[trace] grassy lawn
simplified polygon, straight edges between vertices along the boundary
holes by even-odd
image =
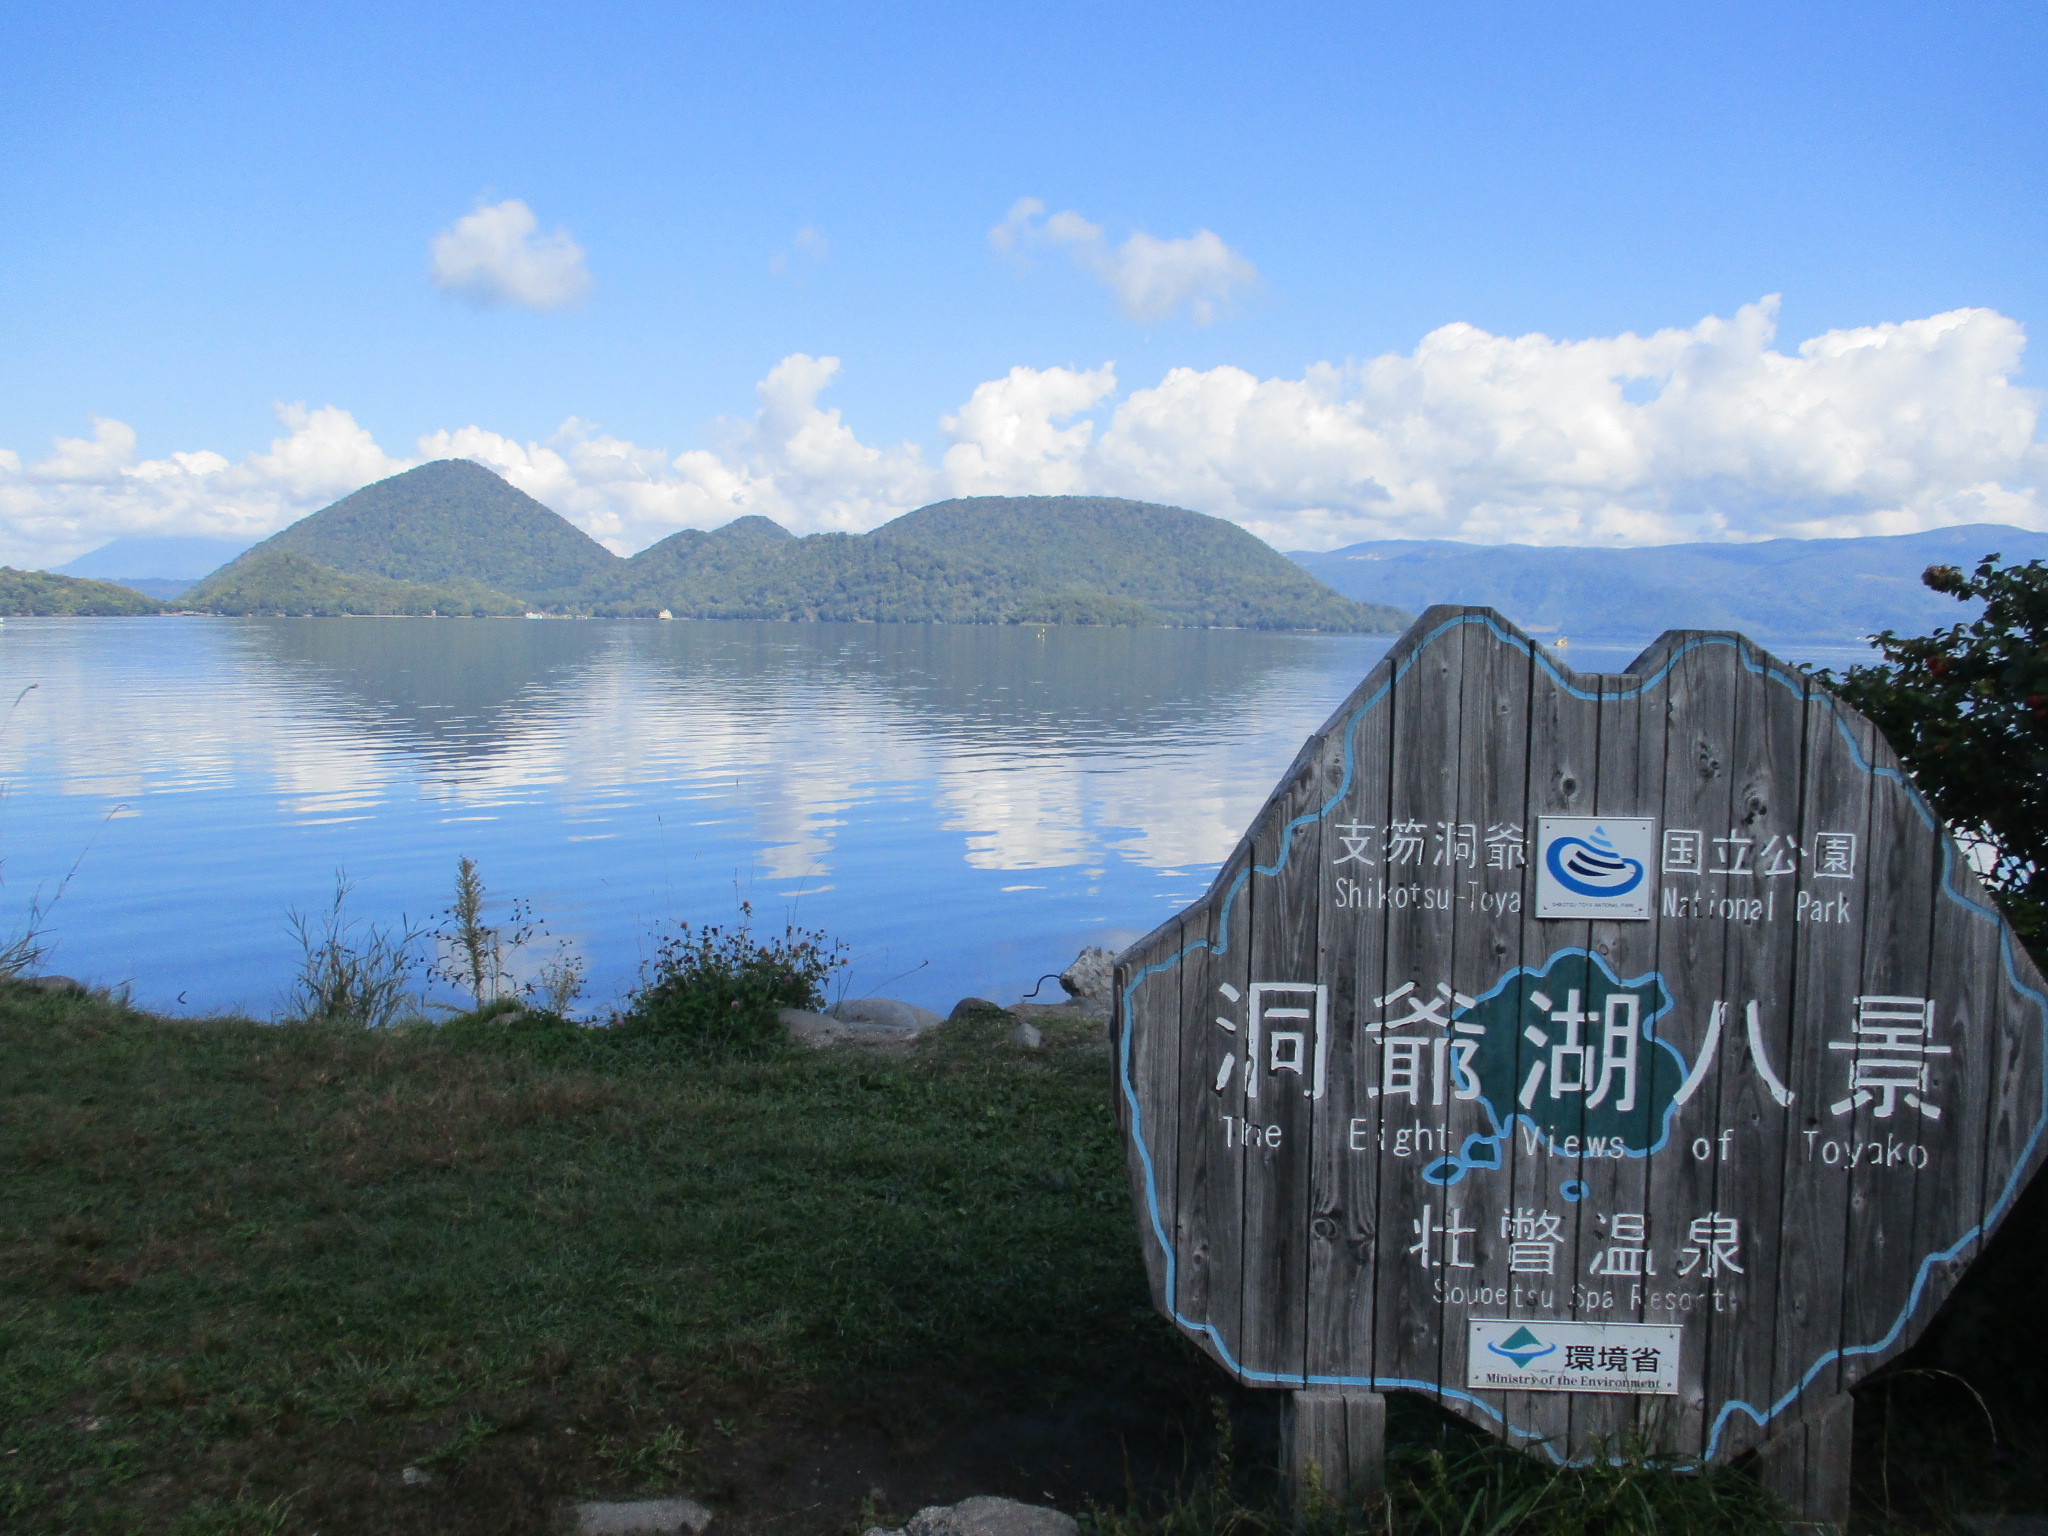
[[[97,999],[0,986],[0,1527],[10,1532],[537,1532],[556,1529],[566,1499],[683,1490],[713,1503],[725,1530],[836,1532],[973,1492],[1115,1504],[1132,1477],[1208,1467],[1213,1405],[1238,1420],[1241,1461],[1269,1460],[1273,1394],[1236,1393],[1154,1316],[1146,1295],[1110,1105],[1109,1059],[1086,1026],[1050,1027],[1044,1051],[1008,1047],[1003,1018],[951,1026],[913,1058],[787,1051],[754,1061],[714,1059],[619,1031],[495,1023],[382,1030],[155,1019]],[[1739,1478],[1561,1482],[1518,1455],[1480,1451],[1423,1405],[1397,1403],[1397,1528],[1436,1531],[1776,1530]],[[1281,1530],[1255,1478],[1143,1518],[1100,1511],[1098,1532]],[[1970,1438],[1949,1383],[1904,1383],[1883,1433],[1903,1479],[1927,1415]]]
[[[0,1004],[1,1157],[9,1170],[0,1294],[0,1510],[11,1530],[253,1530],[273,1504],[289,1530],[447,1530],[455,1490],[466,1529],[538,1529],[558,1499],[591,1489],[715,1481],[706,1456],[787,1424],[857,1416],[911,1440],[967,1415],[1044,1407],[1101,1383],[1154,1382],[1169,1394],[1197,1379],[1184,1350],[1150,1316],[1127,1208],[1099,1046],[1024,1053],[966,1034],[910,1063],[835,1052],[716,1064],[604,1031],[465,1029],[377,1031],[151,1019],[90,1000],[9,990]],[[401,1485],[406,1464],[434,1472],[433,1491]]]

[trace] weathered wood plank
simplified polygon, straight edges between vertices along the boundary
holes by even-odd
[[[1161,1104],[1178,1122],[1171,1166],[1154,1157],[1160,1187],[1171,1186],[1172,1305],[1166,1313],[1223,1366],[1235,1373],[1239,1298],[1237,1267],[1241,1197],[1241,1153],[1234,1128],[1225,1121],[1238,1108],[1240,1037],[1218,1026],[1222,1016],[1240,1029],[1227,988],[1241,1001],[1244,944],[1218,955],[1234,909],[1223,900],[1247,869],[1242,847],[1220,871],[1210,896],[1186,911],[1170,933],[1164,928],[1125,952],[1134,965],[1143,959],[1146,974],[1134,994],[1141,1018],[1146,1007],[1172,1007],[1180,1012],[1176,1097]],[[1137,1202],[1140,1223],[1150,1223],[1151,1213],[1142,1195]]]
[[[1355,1383],[1372,1378],[1376,1267],[1372,1258],[1379,1228],[1380,1174],[1376,1041],[1365,1027],[1379,1016],[1371,1001],[1388,991],[1385,979],[1384,835],[1390,818],[1391,694],[1395,662],[1391,657],[1376,668],[1357,699],[1333,719],[1326,765],[1338,770],[1324,820],[1318,972],[1329,984],[1331,1036],[1326,1096],[1317,1107],[1311,1174],[1307,1369],[1312,1380]]]
[[[1253,879],[1247,890],[1250,932],[1245,1044],[1247,1074],[1241,1115],[1258,1133],[1245,1133],[1243,1232],[1241,1265],[1243,1362],[1263,1378],[1302,1387],[1306,1379],[1308,1257],[1313,1118],[1319,1092],[1327,1092],[1328,986],[1317,977],[1323,824],[1320,811],[1328,796],[1323,775],[1324,740],[1315,737],[1302,752],[1300,773],[1271,804],[1252,837]]]
[[[1939,865],[1942,834],[1908,795],[1873,794],[1860,886],[1863,904],[1863,955],[1854,986],[1818,1000],[1829,1057],[1816,1091],[1823,1136],[1869,1147],[1906,1137],[1932,1147],[1948,1174],[1956,1153],[1948,1143],[1953,1094],[1936,1091],[1934,1080],[1948,1077],[1955,1045],[1940,1027],[1949,1022],[1934,995],[1932,940],[1936,885],[1930,874]],[[1897,1276],[1919,1262],[1910,1249],[1916,1169],[1864,1160],[1844,1182],[1848,1191],[1840,1380],[1845,1391],[1865,1376],[1872,1358],[1861,1349],[1886,1334],[1898,1311]],[[1870,759],[1880,771],[1894,767],[1888,748],[1873,736]]]
[[[1806,680],[1744,643],[1733,675],[1729,825],[1750,875],[1726,878],[1728,893],[1749,902],[1746,920],[1727,922],[1721,997],[1725,1003],[1713,1144],[1710,1234],[1733,1231],[1736,1246],[1706,1287],[1714,1303],[1697,1318],[1704,1358],[1704,1401],[1716,1404],[1769,1392],[1776,1325],[1768,1303],[1777,1290],[1783,1162],[1795,1143],[1796,1094],[1782,1075],[1791,1033],[1800,923],[1797,892],[1803,865],[1802,792],[1807,769]],[[1702,1249],[1693,1275],[1716,1268],[1716,1253],[1694,1241],[1689,1222],[1687,1250]]]
[[[1854,1401],[1845,1393],[1818,1401],[1806,1412],[1784,1424],[1763,1447],[1757,1463],[1765,1487],[1785,1503],[1800,1525],[1841,1531],[1847,1523],[1850,1506],[1850,1480]]]
[[[1386,1407],[1385,1396],[1374,1392],[1317,1389],[1289,1392],[1282,1420],[1282,1466],[1287,1476],[1293,1512],[1303,1523],[1332,1507],[1374,1509],[1383,1502]]]
[[[1125,1137],[1127,1174],[1140,1215],[1140,1233],[1154,1305],[1170,1316],[1174,1308],[1169,1288],[1177,1196],[1177,1148],[1184,1118],[1179,1105],[1179,1072],[1186,1015],[1177,984],[1170,989],[1169,1001],[1151,1002],[1139,1012],[1122,1004],[1140,971],[1177,961],[1184,920],[1177,917],[1157,931],[1154,944],[1139,952],[1126,952],[1115,969],[1112,1047],[1118,1070],[1117,1113]]]
[[[1982,920],[1964,911],[1965,904],[1980,910],[1992,905],[1973,878],[1958,868],[1950,883],[1958,889],[1958,900],[1939,904],[1942,922],[1966,927],[1984,956],[1979,965],[1995,978],[1990,998],[1978,1008],[1990,1027],[1977,1074],[1996,1086],[1982,1096],[1986,1133],[1977,1238],[1958,1253],[1958,1262],[1936,1276],[1928,1306],[1939,1306],[1968,1260],[1988,1242],[2028,1182],[2048,1159],[2048,986],[2030,956],[2003,925],[1965,926]]]
[[[1384,846],[1387,962],[1384,991],[1368,1001],[1379,1069],[1366,1092],[1378,1097],[1383,1135],[1397,1146],[1402,1136],[1437,1138],[1445,1117],[1432,1103],[1437,1029],[1429,1020],[1447,1016],[1448,984],[1454,968],[1452,915],[1441,907],[1430,861],[1441,824],[1455,823],[1464,662],[1473,629],[1456,610],[1435,610],[1440,636],[1412,656],[1396,678],[1391,699],[1392,764],[1388,834]],[[1443,1305],[1437,1294],[1438,1282],[1474,1273],[1473,1226],[1462,1193],[1431,1186],[1415,1175],[1413,1158],[1382,1151],[1383,1171],[1391,1160],[1400,1170],[1382,1180],[1376,1251],[1382,1278],[1376,1320],[1376,1358],[1381,1376],[1434,1382],[1443,1378]]]
[[[1525,917],[1533,899],[1527,853],[1533,831],[1528,819],[1530,766],[1529,721],[1538,675],[1535,648],[1504,642],[1482,610],[1466,652],[1457,815],[1470,830],[1474,850],[1455,910],[1453,1026],[1444,1035],[1450,1073],[1444,1129],[1435,1149],[1438,1159],[1450,1159],[1494,1129],[1471,1066],[1479,1047],[1465,998],[1477,999],[1525,963]],[[1469,1373],[1467,1320],[1508,1315],[1501,1302],[1474,1302],[1470,1292],[1500,1291],[1508,1275],[1502,1220],[1509,1212],[1509,1174],[1504,1167],[1471,1169],[1454,1187],[1466,1194],[1479,1266],[1467,1279],[1465,1302],[1448,1292],[1442,1318],[1445,1380],[1462,1383]]]
[[[1570,1212],[1562,1198],[1562,1184],[1569,1176],[1532,1120],[1513,1115],[1520,1107],[1510,1092],[1505,1183],[1488,1235],[1496,1258],[1489,1274],[1507,1292],[1508,1306],[1497,1315],[1540,1322],[1570,1315],[1570,1273],[1559,1276],[1556,1254],[1574,1251],[1564,1231]],[[1535,653],[1522,818],[1530,859],[1534,861],[1542,818],[1553,815],[1589,815],[1595,811],[1599,752],[1599,685],[1539,652]],[[1521,995],[1538,998],[1555,955],[1591,947],[1591,924],[1538,919],[1533,878],[1519,921],[1520,968],[1530,974],[1512,984]],[[1522,1439],[1561,1457],[1570,1452],[1571,1402],[1563,1393],[1503,1393],[1501,1406]],[[1527,1084],[1534,1073],[1544,1094],[1552,1047],[1528,1032],[1548,1033],[1550,1013],[1570,1006],[1569,992],[1562,992],[1546,1005],[1532,1001],[1514,1023],[1511,1083]],[[1563,980],[1583,984],[1583,974],[1574,972]]]
[[[1830,1001],[1854,996],[1863,954],[1863,880],[1828,868],[1851,835],[1858,850],[1868,845],[1873,782],[1865,768],[1876,735],[1866,723],[1844,719],[1825,693],[1809,690],[1805,735],[1807,763],[1799,818],[1806,856],[1798,891],[1811,902],[1838,903],[1849,919],[1800,926],[1789,1003],[1794,1017],[1779,1075],[1795,1093],[1793,1138],[1800,1151],[1825,1133],[1836,1057],[1827,1048],[1825,1017]],[[1780,1213],[1770,1386],[1733,1401],[1747,1406],[1722,1410],[1721,1434],[1711,1445],[1717,1454],[1731,1454],[1772,1434],[1771,1414],[1796,1416],[1839,1391],[1841,1371],[1831,1353],[1839,1344],[1849,1192],[1839,1181],[1820,1178],[1801,1160],[1788,1157],[1780,1171]]]
[[[1568,1263],[1571,1317],[1591,1322],[1641,1319],[1630,1275],[1612,1273],[1641,1242],[1631,1235],[1630,1220],[1648,1221],[1648,1157],[1582,1155],[1572,1166],[1579,1197],[1570,1203]],[[1598,813],[1632,818],[1659,801],[1666,776],[1668,745],[1663,711],[1644,710],[1640,699],[1649,675],[1632,667],[1628,673],[1599,679],[1599,739],[1593,808]],[[1569,1441],[1576,1455],[1598,1446],[1618,1454],[1632,1434],[1669,1443],[1678,1432],[1671,1423],[1670,1400],[1591,1392],[1572,1396]],[[1629,985],[1634,978],[1657,975],[1659,918],[1643,922],[1597,922],[1588,926],[1589,949],[1639,1003],[1654,1039],[1654,991]],[[1634,1076],[1614,1076],[1607,1102],[1631,1101],[1629,1138],[1635,1146],[1648,1147],[1656,1138],[1655,1088],[1660,1051],[1639,1037]],[[1581,1145],[1589,1148],[1595,1127],[1589,1091],[1580,1109]],[[1604,1019],[1586,1024],[1587,1038],[1606,1046]]]

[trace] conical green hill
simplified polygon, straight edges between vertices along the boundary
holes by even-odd
[[[457,583],[534,603],[564,602],[587,582],[621,563],[618,557],[563,518],[478,463],[457,459],[432,462],[366,487],[301,520],[245,552],[185,596],[193,606],[205,606],[216,588],[245,587],[277,565],[276,556],[292,555],[342,575],[437,588]]]

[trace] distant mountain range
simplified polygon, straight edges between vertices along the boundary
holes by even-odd
[[[253,540],[189,536],[123,536],[54,569],[53,574],[117,583],[158,599],[173,599],[210,572],[246,549]]]
[[[255,545],[181,595],[180,606],[226,613],[588,613],[600,616],[987,623],[1019,622],[1149,624],[1393,633],[1409,622],[1404,611],[1346,600],[1237,525],[1182,509],[1095,497],[971,498],[928,506],[863,535],[823,534],[798,539],[766,517],[746,516],[713,531],[684,530],[627,559],[616,556],[546,507],[473,461],[445,459],[373,484]]]
[[[1913,634],[1958,621],[1967,610],[1920,583],[1929,564],[1972,566],[1989,552],[2013,561],[2048,558],[2048,535],[1987,523],[1888,537],[1612,549],[1390,540],[1283,556],[1233,524],[1182,509],[1106,497],[979,497],[936,503],[863,534],[796,537],[766,517],[745,516],[712,531],[684,530],[627,559],[615,555],[546,507],[471,460],[442,460],[368,486],[249,548],[214,539],[120,539],[64,566],[61,574],[0,571],[0,613],[140,613],[173,598],[180,607],[241,614],[566,613],[735,619],[1154,624],[1392,633],[1434,602],[1488,604],[1541,635],[1585,639],[1648,639],[1669,628],[1736,629],[1767,639],[1852,639],[1886,627]],[[190,577],[226,558],[194,586]]]
[[[1490,605],[1532,631],[1576,638],[1652,638],[1668,629],[1732,629],[1764,638],[1851,639],[1888,628],[1914,634],[1960,621],[1969,610],[1921,584],[1921,572],[1935,563],[1970,568],[1993,552],[2012,562],[2048,558],[2048,535],[1997,524],[1975,524],[1889,537],[1672,545],[1628,549],[1465,544],[1441,541],[1372,541],[1322,553],[1295,552],[1289,557],[1333,588],[1355,599],[1420,611],[1433,603]]]

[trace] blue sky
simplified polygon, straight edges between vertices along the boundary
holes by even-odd
[[[0,554],[61,556],[120,532],[264,532],[368,477],[436,451],[471,451],[622,548],[735,507],[809,527],[857,527],[947,491],[1101,489],[1198,504],[1287,544],[1386,534],[1620,542],[1793,531],[1873,531],[2043,511],[2039,410],[2016,346],[2045,313],[2048,10],[2022,5],[1039,7],[121,7],[37,4],[1,8],[0,307]],[[1446,387],[1417,349],[1443,326],[1576,343],[1684,331],[1693,340],[1609,369],[1625,405],[1653,410],[1670,382],[1727,370],[1697,326],[1776,296],[1744,344],[1752,379],[1708,406],[1637,420],[1593,398],[1537,427],[1488,428],[1495,468],[1461,481],[1473,452],[1413,447],[1479,411],[1514,422],[1588,369],[1549,353],[1504,403],[1478,387],[1418,426],[1399,401]],[[470,214],[516,200],[583,255],[555,305],[431,275],[429,243]],[[1777,364],[1809,340],[1961,312],[1978,318],[1853,351],[1878,359],[1765,401]],[[1178,242],[1208,232],[1210,302],[1131,301],[1132,236]],[[1931,407],[1951,414],[1901,479],[1872,444]],[[971,474],[951,466],[966,403],[1017,368],[1031,377],[985,407]],[[1215,444],[1271,408],[1296,425],[1222,464]],[[1785,467],[1786,443],[1853,416],[1827,461]],[[1733,410],[1820,415],[1723,443]],[[1081,427],[1090,437],[1003,458],[984,443]],[[1225,369],[1274,386],[1220,420]],[[990,235],[1024,197],[1043,203],[1005,253]],[[1319,435],[1310,396],[1351,416],[1356,442]],[[840,360],[836,371],[789,369],[780,394],[756,386],[796,358]],[[1530,478],[1531,432],[1572,440]],[[1214,386],[1150,398],[1177,368]],[[1402,378],[1368,377],[1374,359],[1408,360]]]

